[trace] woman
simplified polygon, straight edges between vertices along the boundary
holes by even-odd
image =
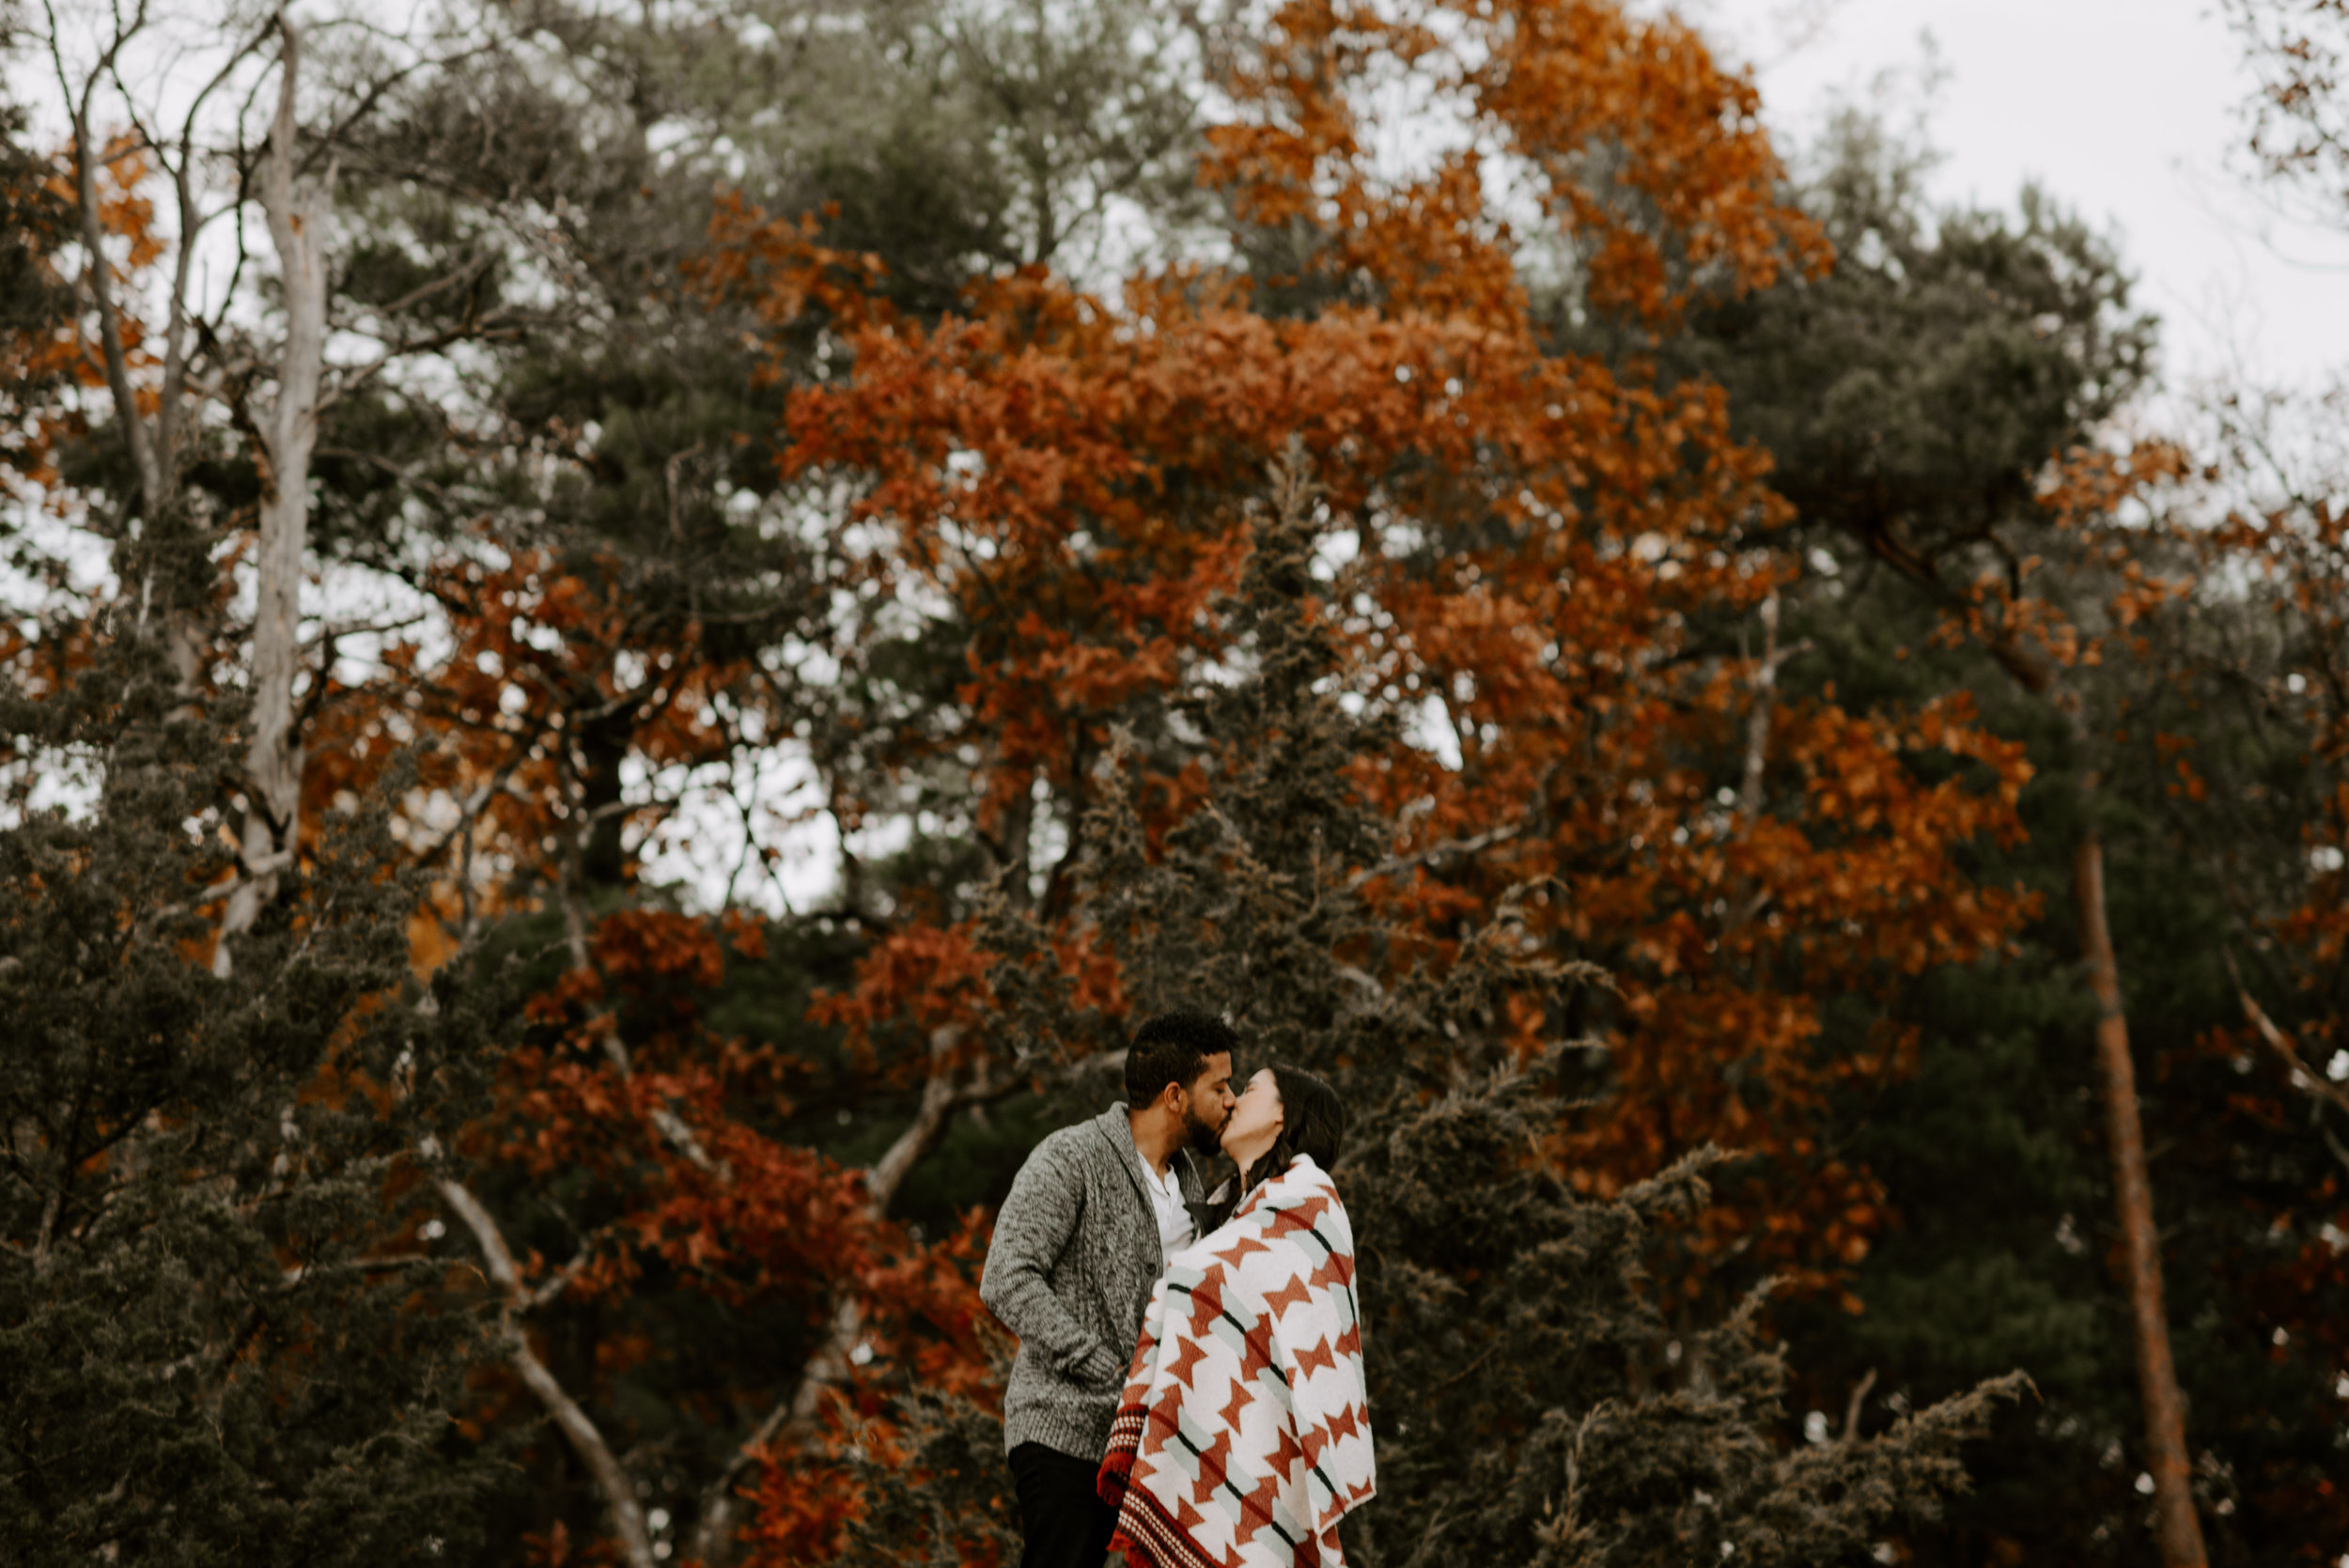
[[[1152,1297],[1097,1482],[1101,1497],[1119,1512],[1113,1544],[1135,1568],[1289,1568],[1343,1564],[1336,1523],[1376,1490],[1349,1222],[1328,1172],[1338,1157],[1346,1119],[1336,1092],[1314,1075],[1283,1065],[1258,1071],[1230,1114],[1220,1141],[1240,1170],[1243,1196],[1228,1222],[1172,1259]]]

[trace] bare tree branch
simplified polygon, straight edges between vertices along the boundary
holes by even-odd
[[[2295,1043],[2270,1018],[2249,992],[2231,950],[2225,954],[2227,965],[2237,989],[2239,1001],[2247,1017],[2263,1040],[2285,1064],[2290,1084],[2304,1094],[2349,1115],[2349,1090],[2333,1083],[2303,1061]]]
[[[104,250],[104,234],[97,190],[98,150],[91,141],[90,112],[99,82],[148,21],[144,0],[128,24],[121,26],[78,90],[64,59],[63,45],[54,4],[43,0],[51,58],[70,110],[82,241],[86,252],[86,272],[99,320],[101,352],[109,389],[141,487],[146,514],[151,526],[163,516],[169,498],[168,480],[139,413],[135,391],[131,380],[121,318]]]
[[[774,1444],[803,1444],[813,1434],[826,1396],[848,1381],[866,1322],[863,1305],[853,1292],[844,1291],[835,1302],[831,1328],[822,1346],[811,1357],[790,1396],[779,1402],[737,1448],[721,1472],[704,1489],[689,1557],[708,1568],[723,1568],[739,1547],[735,1536],[736,1487],[742,1474]],[[875,1219],[885,1215],[907,1173],[940,1142],[956,1110],[1002,1097],[1025,1081],[1016,1075],[981,1074],[969,1082],[957,1084],[951,1060],[962,1038],[960,1030],[949,1025],[933,1031],[930,1040],[930,1071],[915,1118],[866,1172],[867,1210]]]
[[[1846,1445],[1853,1442],[1859,1437],[1860,1421],[1866,1398],[1879,1378],[1876,1369],[1871,1368],[1852,1389],[1849,1395],[1839,1441]]]
[[[646,1522],[630,1479],[601,1433],[531,1347],[520,1315],[533,1302],[495,1219],[468,1188],[451,1177],[438,1183],[443,1201],[474,1234],[490,1278],[503,1294],[499,1328],[508,1360],[563,1434],[602,1494],[628,1568],[658,1568]]]
[[[1351,892],[1377,878],[1387,877],[1451,856],[1469,856],[1518,836],[1524,830],[1524,823],[1504,826],[1460,839],[1446,840],[1408,855],[1394,857],[1358,870],[1349,876],[1346,888]]]

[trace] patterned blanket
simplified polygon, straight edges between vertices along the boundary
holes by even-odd
[[[1098,1479],[1099,1495],[1118,1511],[1116,1546],[1139,1568],[1338,1568],[1337,1521],[1375,1493],[1375,1467],[1366,1400],[1350,1226],[1330,1178],[1302,1155],[1284,1172],[1256,1188],[1224,1226],[1174,1257],[1154,1292]]]

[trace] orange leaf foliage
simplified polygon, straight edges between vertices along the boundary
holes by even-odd
[[[1310,260],[1296,277],[1251,279],[1195,266],[1137,274],[1111,297],[1034,272],[974,286],[962,314],[924,324],[854,296],[855,272],[805,224],[727,214],[714,281],[761,289],[770,321],[801,332],[816,318],[851,355],[851,375],[797,392],[786,412],[785,474],[853,477],[837,568],[877,596],[933,603],[968,636],[964,676],[949,721],[876,743],[903,770],[947,752],[977,756],[982,827],[1043,786],[1074,815],[1120,717],[1175,695],[1221,652],[1217,597],[1236,582],[1249,506],[1275,453],[1300,438],[1344,534],[1315,611],[1346,638],[1361,699],[1403,714],[1423,743],[1365,762],[1353,783],[1409,830],[1402,851],[1534,822],[1462,871],[1392,878],[1378,892],[1441,949],[1461,914],[1533,877],[1563,888],[1538,913],[1548,939],[1616,973],[1615,1094],[1602,1118],[1566,1132],[1588,1184],[1611,1190],[1708,1138],[1756,1151],[1772,1170],[1753,1203],[1714,1209],[1706,1246],[1760,1234],[1759,1262],[1825,1283],[1887,1219],[1875,1180],[1824,1152],[1817,1126],[1836,1083],[1902,1070],[1896,1033],[1838,1057],[1821,1048],[1820,996],[1888,993],[1906,976],[1997,952],[2029,909],[2019,892],[1975,886],[1963,868],[1968,842],[2011,836],[2027,764],[1954,701],[1905,716],[1852,713],[1826,696],[1774,712],[1766,809],[1750,821],[1716,798],[1745,745],[1752,665],[1700,652],[1695,626],[1740,616],[1787,578],[1763,454],[1734,442],[1717,389],[1654,380],[1641,363],[1563,352],[1521,280],[1513,214],[1538,212],[1578,260],[1582,308],[1666,334],[1697,297],[1757,287],[1825,259],[1814,227],[1782,204],[1749,82],[1721,73],[1688,30],[1595,3],[1355,8],[1307,0],[1277,8],[1263,45],[1229,85],[1237,112],[1210,131],[1203,173],[1243,220],[1306,232]],[[984,1016],[970,933],[912,925],[890,937],[822,1016],[858,1030]],[[1404,67],[1477,129],[1476,147],[1396,179],[1366,150],[1363,99]],[[1180,771],[1159,782],[1169,815],[1197,795]],[[1287,290],[1319,288],[1318,309],[1277,305]]]

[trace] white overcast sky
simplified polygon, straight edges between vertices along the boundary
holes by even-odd
[[[2238,45],[2210,0],[1687,0],[1675,8],[1706,30],[1719,53],[1754,63],[1769,125],[1797,147],[1838,97],[1867,98],[1873,79],[1892,71],[1895,115],[1913,110],[1929,34],[1943,80],[1922,107],[1929,137],[1945,156],[1932,185],[1943,201],[2010,207],[2022,184],[2032,179],[2116,239],[2139,285],[2138,303],[2163,318],[2164,370],[2173,391],[2212,377],[2306,387],[2349,372],[2349,235],[2280,221],[2249,182],[2241,147],[2252,85]]]

